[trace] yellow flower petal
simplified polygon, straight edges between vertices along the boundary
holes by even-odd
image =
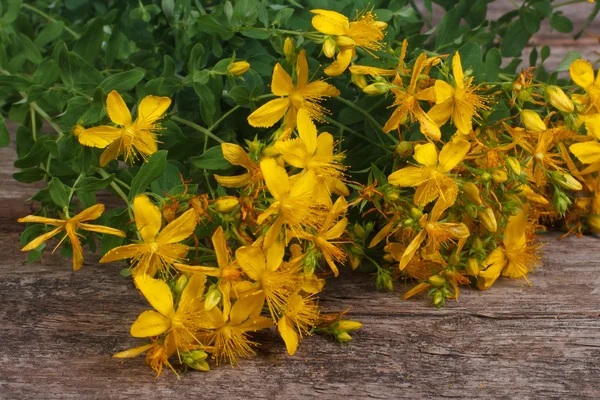
[[[439,127],[445,124],[452,115],[454,108],[454,100],[451,98],[443,102],[437,104],[430,109],[427,114]]]
[[[436,104],[440,104],[446,101],[454,98],[455,88],[446,82],[442,80],[436,80],[434,87],[435,97]]]
[[[456,87],[459,88],[464,88],[464,75],[460,55],[458,51],[457,50],[452,60],[452,69],[455,81]]]
[[[313,27],[320,32],[330,35],[345,35],[349,26],[349,19],[345,16],[334,11],[319,9],[314,9],[310,11],[317,16],[313,16],[312,23]]]
[[[131,143],[134,148],[142,155],[144,159],[148,156],[154,153],[158,150],[158,145],[155,134],[149,130],[138,130],[135,135],[132,139]]]
[[[317,148],[317,130],[316,126],[312,120],[309,113],[307,109],[303,108],[298,111],[297,118],[297,129],[300,137],[305,144],[309,155],[313,155]]]
[[[103,212],[105,208],[103,204],[96,204],[84,210],[78,214],[71,218],[71,222],[81,222],[94,220],[100,217]]]
[[[35,249],[43,243],[56,235],[61,232],[64,228],[65,227],[61,226],[56,228],[51,231],[39,236],[31,241],[25,246],[20,250],[22,251],[30,251]]]
[[[171,324],[169,319],[154,311],[148,310],[139,315],[137,319],[131,327],[130,334],[134,337],[142,338],[146,337],[157,336],[165,332],[170,328]]]
[[[201,300],[204,293],[206,281],[207,279],[205,274],[194,273],[189,280],[182,293],[178,306],[178,311],[182,310],[182,311],[190,313],[189,309],[192,305],[195,300]],[[198,305],[202,302],[198,301]]]
[[[110,250],[100,259],[100,263],[106,263],[126,259],[139,257],[141,255],[146,251],[146,245],[138,244],[127,245],[118,247]]]
[[[299,341],[298,340],[298,335],[288,318],[285,316],[278,321],[277,325],[278,331],[285,343],[287,351],[290,356],[295,354],[297,350]]]
[[[232,188],[238,188],[243,187],[251,183],[251,177],[250,173],[246,173],[241,175],[229,176],[213,175],[219,184],[225,187]]]
[[[226,268],[229,264],[229,256],[227,248],[227,244],[222,226],[219,226],[215,231],[212,237],[212,242],[216,255],[217,259],[217,263],[220,268]]]
[[[429,138],[436,141],[441,139],[441,133],[438,125],[424,112],[419,104],[415,102],[414,111],[414,116],[418,121],[420,125],[420,131]]]
[[[449,172],[461,162],[469,151],[470,149],[470,143],[464,140],[456,140],[447,143],[443,147],[441,151],[439,156],[439,160],[438,171],[445,173]]]
[[[333,227],[322,235],[323,239],[330,240],[339,238],[344,232],[346,228],[348,223],[348,219],[346,218],[342,218],[344,219],[339,220]]]
[[[574,61],[571,65],[569,69],[572,80],[579,86],[585,89],[587,89],[594,84],[594,72],[591,64],[589,61],[580,59]]]
[[[134,215],[137,228],[142,238],[145,243],[153,243],[157,234],[161,227],[161,213],[157,206],[153,204],[147,196],[142,194],[135,197],[134,202]]]
[[[600,161],[600,142],[583,142],[581,143],[577,143],[570,146],[569,149],[582,163],[589,164],[595,163]]]
[[[156,342],[151,344],[149,344],[133,348],[117,353],[112,356],[114,358],[131,358],[136,356],[148,350],[153,347],[157,346]]]
[[[420,144],[415,146],[414,151],[414,157],[416,161],[423,165],[431,168],[435,167],[438,163],[438,153],[437,149],[435,145],[431,143],[427,143],[422,145]]]
[[[274,158],[266,158],[260,161],[260,167],[266,184],[269,191],[274,198],[279,200],[290,193],[290,185],[289,178],[284,168],[278,165]]]
[[[146,96],[139,105],[138,110],[138,117],[136,121],[138,129],[142,130],[151,128],[155,122],[163,117],[163,115],[169,107],[171,103],[171,99],[167,97],[150,96]]]
[[[302,49],[299,54],[296,61],[296,73],[297,75],[296,86],[298,89],[302,88],[306,86],[308,82],[308,64],[306,56],[306,52],[305,49]]]
[[[84,130],[78,137],[79,142],[83,145],[87,146],[100,148],[104,148],[115,141],[121,137],[122,129],[109,126],[99,126],[97,127],[89,128]]]
[[[430,173],[427,169],[416,167],[411,166],[396,171],[389,175],[388,180],[390,184],[403,187],[411,187],[418,186],[430,178]]]
[[[416,253],[426,236],[426,230],[424,229],[419,232],[419,233],[411,242],[407,247],[402,256],[400,260],[399,267],[400,270],[404,270],[408,264],[412,259]]]
[[[335,61],[330,65],[324,69],[325,74],[329,76],[337,76],[343,73],[348,67],[353,57],[355,51],[352,47],[348,49],[344,49],[339,52],[337,56]]]
[[[453,116],[453,121],[456,127],[461,133],[465,134],[469,134],[473,128],[473,117],[475,114],[475,109],[472,104],[459,100],[455,102]]]
[[[80,242],[74,227],[70,224],[65,225],[67,234],[71,243],[73,260],[72,261],[73,270],[78,271],[82,267],[84,259],[83,256],[83,250]]]
[[[100,158],[99,163],[100,167],[104,167],[106,165],[111,161],[117,159],[122,150],[122,141],[120,137],[118,139],[111,143],[103,152]]]
[[[271,92],[277,96],[289,96],[295,89],[291,77],[279,63],[277,63],[274,68],[272,78],[271,88]]]
[[[398,72],[394,69],[384,69],[375,67],[367,66],[362,66],[356,65],[354,66],[350,66],[349,69],[352,74],[361,75],[369,75],[374,77],[381,76],[395,76]]]
[[[29,215],[18,219],[17,221],[21,223],[43,223],[48,225],[57,226],[61,226],[65,224],[65,221],[60,219],[42,217],[42,216],[33,215]]]
[[[121,237],[126,237],[126,234],[122,231],[118,229],[97,225],[84,223],[80,223],[82,224],[79,224],[79,228],[89,231],[106,234],[113,235]]]
[[[112,122],[118,125],[127,126],[131,124],[132,120],[131,113],[120,94],[115,90],[113,90],[108,94],[106,104],[107,102],[107,112]]]
[[[309,160],[309,154],[305,142],[301,139],[289,139],[291,140],[280,141],[275,142],[275,147],[281,154],[284,160],[290,165],[294,167],[303,169],[307,167]]]
[[[255,319],[262,309],[263,304],[263,296],[251,295],[237,300],[233,305],[231,309],[230,316],[230,325],[236,326],[241,324],[247,320],[253,314]]]
[[[167,283],[161,280],[154,279],[147,275],[139,275],[134,278],[135,284],[147,300],[153,307],[157,311],[166,318],[170,318],[175,312],[173,306],[173,299],[171,291]]]
[[[187,238],[193,234],[197,221],[195,210],[190,209],[173,221],[168,224],[158,235],[156,242],[160,244],[168,244],[177,243]]]
[[[246,275],[251,279],[258,282],[266,269],[266,262],[265,257],[260,248],[252,246],[243,246],[238,248],[235,254],[235,258]]]
[[[281,265],[283,261],[283,258],[285,254],[285,246],[281,242],[277,241],[266,249],[266,271],[273,272],[277,270]]]
[[[254,127],[271,127],[283,117],[291,104],[291,103],[288,97],[271,100],[253,112],[248,118],[248,123]]]
[[[231,143],[222,143],[221,148],[224,158],[232,164],[235,165],[241,166],[249,170],[253,169],[255,164],[241,146]]]
[[[488,267],[485,271],[481,271],[477,281],[477,285],[480,290],[488,290],[500,275],[502,270],[506,264],[506,259],[504,249],[500,247],[498,247],[488,256],[484,262],[484,265]]]

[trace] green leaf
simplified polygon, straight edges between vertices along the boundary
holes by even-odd
[[[6,87],[11,88],[18,91],[27,91],[31,85],[33,83],[24,77],[17,75],[0,75],[0,88]]]
[[[527,31],[531,34],[533,34],[539,31],[541,22],[541,18],[538,12],[526,7],[521,7],[519,10],[519,16],[522,20]]]
[[[132,200],[137,195],[144,192],[150,184],[164,173],[166,166],[167,150],[159,150],[150,156],[144,164],[140,168],[136,176],[133,178],[129,195],[129,199]]]
[[[131,90],[143,79],[145,75],[145,71],[139,68],[134,68],[134,69],[127,71],[108,76],[99,86],[107,93],[113,90],[121,93],[126,92]]]
[[[551,16],[550,23],[551,27],[562,33],[568,33],[572,32],[573,28],[573,22],[568,18],[557,13],[556,13]]]
[[[215,115],[217,111],[216,104],[216,100],[214,92],[207,85],[203,85],[195,82],[193,86],[195,91],[198,96],[200,103],[200,109],[202,118],[207,125],[212,125],[215,119]]]
[[[48,186],[51,198],[56,205],[62,208],[68,207],[69,203],[69,196],[66,188],[64,184],[57,178],[53,177]]]
[[[24,57],[33,63],[38,65],[42,62],[43,58],[37,46],[33,43],[31,39],[25,35],[21,33],[19,33],[18,37],[21,44]]]
[[[501,54],[505,57],[519,57],[526,46],[532,34],[530,34],[524,25],[522,19],[517,19],[510,23],[502,40],[501,47]]]
[[[193,158],[191,160],[192,165],[198,169],[215,170],[223,170],[233,167],[224,157],[222,151],[221,146],[216,146],[211,148],[210,148],[201,155]]]
[[[115,176],[112,174],[107,177],[102,179],[93,177],[86,177],[79,181],[76,187],[76,191],[95,191],[107,188],[113,181]]]
[[[196,43],[191,50],[187,65],[188,71],[192,72],[201,70],[206,64],[206,52],[204,46],[200,43]]]
[[[549,46],[548,45],[544,45],[541,50],[540,54],[542,64],[550,55],[551,51]]]
[[[13,177],[16,181],[24,183],[31,183],[35,182],[40,181],[46,176],[45,171],[40,168],[31,168],[20,172],[14,173]]]
[[[502,58],[499,48],[492,47],[486,54],[486,80],[492,82],[498,80],[498,76],[500,71],[500,67],[502,62]]]
[[[438,31],[436,35],[436,41],[435,48],[438,49],[443,45],[450,43],[458,37],[459,33],[459,27],[462,16],[462,7],[455,7],[444,15],[441,20],[439,26]]]
[[[231,89],[228,94],[238,105],[246,105],[250,103],[250,93],[248,88],[244,86],[236,86]]]
[[[555,71],[565,71],[569,70],[570,65],[576,60],[581,58],[582,57],[580,53],[575,51],[568,51],[568,52],[563,59],[556,68]]]
[[[8,0],[8,6],[6,11],[2,17],[2,24],[8,25],[14,22],[17,18],[22,4],[22,0]],[[2,5],[4,6],[4,1]]]
[[[34,40],[34,44],[39,47],[42,47],[47,44],[55,40],[60,37],[64,29],[64,23],[61,21],[53,21],[46,25],[36,36]]]
[[[104,39],[103,25],[104,24],[101,18],[97,18],[90,23],[84,33],[78,40],[73,48],[73,51],[81,56],[85,60],[91,64],[93,64],[96,59],[101,52],[101,46]]]
[[[227,40],[233,37],[234,33],[224,27],[215,20],[213,16],[206,14],[208,15],[202,15],[197,18],[197,24],[194,26],[201,32],[214,35],[215,34],[220,35],[223,40]]]
[[[469,41],[463,46],[459,50],[461,57],[461,62],[464,71],[471,70],[474,77],[475,75],[476,80],[480,82],[484,80],[483,72],[482,53],[481,46],[473,42]]]
[[[9,145],[10,139],[9,131],[8,131],[4,117],[0,114],[0,147],[6,147]]]

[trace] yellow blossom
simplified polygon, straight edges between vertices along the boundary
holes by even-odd
[[[287,351],[289,355],[294,355],[297,349],[299,341],[303,334],[309,334],[310,329],[314,326],[319,314],[318,308],[312,296],[304,297],[298,294],[292,294],[289,298],[282,316],[277,323],[277,327],[280,335],[285,342]]]
[[[222,143],[221,147],[224,158],[232,164],[245,168],[247,172],[241,175],[225,176],[215,174],[214,176],[218,183],[225,187],[234,188],[244,187],[256,182],[261,176],[260,168],[258,164],[251,159],[241,146],[231,143]]]
[[[249,124],[255,127],[271,127],[285,116],[284,125],[284,130],[293,129],[296,125],[297,111],[305,107],[313,120],[324,122],[323,116],[329,111],[318,103],[327,97],[335,97],[340,94],[339,90],[332,85],[320,79],[309,83],[308,72],[308,65],[304,49],[297,57],[296,66],[296,84],[294,85],[290,76],[279,63],[274,66],[271,88],[272,93],[280,98],[268,102],[253,112],[248,118]]]
[[[71,218],[61,219],[49,218],[33,215],[29,215],[25,217],[18,219],[18,222],[25,223],[42,223],[56,227],[56,228],[42,235],[31,241],[20,250],[23,251],[30,251],[35,249],[43,243],[63,231],[65,235],[61,240],[59,244],[68,236],[72,246],[73,260],[73,270],[78,271],[83,264],[83,252],[77,231],[79,229],[100,233],[114,235],[121,237],[127,237],[123,231],[116,229],[99,225],[89,224],[88,221],[96,220],[104,211],[104,205],[97,204],[84,210]]]
[[[345,16],[334,11],[319,9],[314,9],[310,11],[315,15],[312,20],[313,27],[318,31],[327,35],[331,35],[335,37],[335,44],[340,49],[335,62],[329,66],[325,68],[324,72],[330,76],[337,76],[343,73],[348,67],[355,53],[355,47],[360,47],[374,56],[373,51],[379,50],[384,46],[381,42],[385,36],[386,23],[376,20],[374,14],[370,11],[365,10],[359,13],[352,22]],[[326,50],[324,45],[324,51],[328,57],[332,58],[333,53]]]
[[[591,63],[588,61],[579,59],[574,61],[569,68],[571,78],[575,83],[586,91],[589,98],[588,106],[584,113],[588,113],[592,108],[596,113],[600,112],[600,74],[597,74],[594,80],[594,72]]]
[[[180,262],[184,259],[189,251],[189,246],[179,243],[193,234],[197,221],[197,217],[194,210],[190,209],[169,224],[161,232],[161,214],[157,206],[153,204],[146,195],[139,195],[134,198],[133,206],[136,225],[142,239],[141,243],[122,246],[113,249],[106,253],[100,262],[104,263],[133,258],[132,266],[135,266],[133,270],[134,275],[143,274],[154,276],[157,271],[166,271],[173,263]]]
[[[581,173],[584,174],[588,174],[593,172],[600,171],[600,142],[596,141],[589,142],[584,142],[572,144],[569,149],[577,158],[581,162],[585,164],[591,164],[584,169]]]
[[[415,150],[414,159],[423,166],[418,167],[412,166],[406,167],[392,173],[388,179],[390,184],[405,187],[417,187],[414,197],[415,206],[423,206],[441,196],[451,205],[454,203],[458,189],[456,182],[451,178],[446,175],[462,161],[468,152],[470,148],[469,142],[462,140],[448,142],[444,145],[438,157],[438,152],[436,146],[431,143],[415,146]]]
[[[473,124],[473,117],[477,116],[477,109],[487,109],[486,102],[486,98],[476,93],[478,86],[472,86],[473,75],[466,79],[463,72],[460,55],[457,50],[452,60],[452,67],[455,83],[454,87],[442,80],[436,80],[435,85],[435,98],[436,104],[428,113],[429,117],[439,126],[443,125],[451,117],[454,124],[460,133],[467,134],[471,132]]]
[[[119,127],[101,126],[86,129],[78,135],[79,142],[83,145],[105,149],[100,158],[99,163],[101,167],[117,157],[123,152],[126,160],[131,162],[137,158],[135,151],[141,154],[144,159],[151,154],[157,151],[156,131],[160,129],[156,121],[162,118],[171,103],[170,99],[166,97],[147,96],[139,103],[137,120],[133,121],[130,111],[119,93],[113,89],[107,97],[107,112],[112,122]]]

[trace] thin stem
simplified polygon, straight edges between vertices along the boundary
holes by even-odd
[[[114,180],[114,181],[122,186],[126,189],[129,190],[131,189],[130,186],[121,180],[115,177]]]
[[[36,128],[37,130],[36,124],[35,113],[34,109],[30,107],[30,115],[32,127],[32,137],[34,142],[37,141],[37,135]]]
[[[171,115],[171,119],[175,121],[180,122],[196,130],[213,139],[219,143],[224,143],[224,141],[215,135],[209,130],[199,125],[175,115]]]
[[[128,213],[131,220],[134,220],[134,217],[128,197],[117,184],[114,181],[110,183],[110,185],[113,189],[123,200],[126,204]],[[106,179],[110,176],[107,172],[100,168],[95,169],[102,177]],[[137,232],[138,239],[142,240],[141,239],[139,232]]]
[[[580,3],[589,2],[588,0],[571,0],[561,3],[557,3],[559,4],[552,5],[552,8],[555,9],[563,6]]]
[[[353,135],[362,139],[378,147],[389,152],[389,148],[385,146],[362,134],[354,130],[339,122],[328,117],[325,117],[325,120],[329,123],[341,129],[343,129],[352,135]]]
[[[385,137],[389,138],[393,143],[398,143],[397,139],[390,135],[385,134],[382,127],[370,114],[370,113],[358,106],[352,102],[338,96],[334,98],[336,100],[349,107],[362,114],[374,127],[379,132]]]
[[[210,179],[208,173],[206,169],[203,170],[203,171],[207,186],[208,189],[212,198],[214,198],[214,191],[210,183]],[[204,154],[207,150],[208,144],[208,136],[205,136],[204,144],[203,148],[203,152]]]
[[[230,115],[241,107],[240,105],[236,105],[236,106],[232,108],[227,112],[207,129],[210,131],[213,131],[218,125]]]
[[[85,177],[85,173],[81,172],[78,177],[73,184],[73,187],[72,185],[68,198],[68,202],[66,203],[70,204],[74,193],[77,185],[82,178]]]
[[[57,124],[53,122],[51,117],[42,109],[34,102],[30,102],[30,107],[38,113],[59,135],[60,136],[64,135],[64,133],[62,129]]]
[[[45,13],[39,9],[31,5],[24,3],[22,5],[23,9],[27,9],[35,13],[36,13],[51,22],[57,22],[57,20],[51,16]],[[76,32],[67,26],[65,24],[64,29],[76,39],[80,39],[80,35]]]

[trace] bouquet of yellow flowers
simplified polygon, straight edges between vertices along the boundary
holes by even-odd
[[[375,1],[365,9],[361,1],[314,0],[307,9],[301,3],[263,0],[207,1],[93,2],[93,8],[67,2],[45,13],[45,0],[27,4],[12,0],[2,14],[0,61],[3,113],[21,124],[16,133],[18,182],[44,182],[33,198],[37,211],[18,220],[28,224],[21,239],[32,263],[42,257],[49,239],[57,238],[62,255],[71,257],[75,272],[84,265],[84,247],[101,253],[100,263],[124,263],[123,278],[130,278],[151,306],[131,324],[131,335],[142,340],[139,347],[118,352],[115,358],[129,358],[145,353],[147,364],[160,375],[163,368],[209,370],[210,362],[234,365],[254,353],[253,331],[275,329],[293,356],[303,336],[324,332],[345,343],[361,325],[341,313],[322,314],[317,299],[329,276],[337,277],[350,268],[374,274],[377,288],[392,290],[395,279],[415,280],[405,299],[425,291],[437,307],[459,296],[460,285],[488,290],[499,277],[525,279],[540,259],[535,233],[550,224],[560,224],[567,233],[600,232],[600,75],[576,53],[570,52],[554,72],[544,68],[551,49],[533,50],[528,68],[518,58],[543,19],[562,32],[572,31],[572,24],[550,0],[525,3],[520,10],[492,22],[484,20],[488,1],[466,2],[433,1],[447,9],[436,30],[423,30],[429,19],[412,1]],[[117,196],[107,212],[96,196],[107,189]],[[2,116],[0,142],[8,144],[8,132]],[[593,4],[588,24],[600,9]]]

